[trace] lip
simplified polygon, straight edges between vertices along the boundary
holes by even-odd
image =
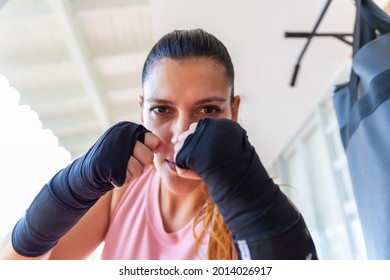
[[[166,164],[171,171],[177,174],[176,167],[176,166],[175,162],[167,160],[166,159]]]

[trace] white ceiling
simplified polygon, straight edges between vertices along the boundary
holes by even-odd
[[[333,38],[317,38],[312,41],[303,59],[296,86],[292,89],[289,85],[293,68],[306,39],[284,39],[284,31],[311,31],[326,1],[316,0],[133,0],[11,0],[0,10],[0,71],[21,94],[21,103],[29,105],[38,112],[44,127],[52,129],[62,145],[75,157],[86,151],[103,131],[111,124],[121,120],[139,121],[139,111],[136,99],[141,92],[141,73],[142,65],[148,51],[156,40],[166,33],[175,29],[201,27],[214,34],[226,44],[232,55],[236,73],[236,93],[242,96],[240,120],[266,165],[270,164],[284,148],[309,116],[313,109],[329,88],[331,82],[345,60],[349,57],[351,47]],[[318,32],[352,32],[355,10],[353,0],[338,0],[332,2]]]

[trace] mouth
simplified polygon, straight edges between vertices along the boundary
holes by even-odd
[[[176,165],[175,162],[167,160],[166,159],[166,163],[168,167],[172,172],[177,173],[176,169]]]

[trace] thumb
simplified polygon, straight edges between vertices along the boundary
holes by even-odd
[[[145,132],[144,145],[146,146],[155,154],[159,152],[162,147],[164,143],[164,141],[156,135],[151,132],[147,132],[146,134]]]
[[[179,176],[184,178],[196,180],[200,180],[201,178],[198,174],[191,170],[178,167],[179,166],[176,166],[176,170]]]

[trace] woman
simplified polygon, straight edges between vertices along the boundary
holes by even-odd
[[[228,51],[218,39],[204,30],[172,31],[165,36],[153,47],[145,63],[142,76],[143,96],[139,97],[142,125],[124,122],[111,127],[86,154],[55,175],[36,197],[24,217],[17,223],[7,244],[2,250],[2,257],[18,259],[30,258],[85,259],[101,242],[105,242],[102,259],[231,259],[240,258],[317,259],[313,242],[300,214],[268,176],[253,148],[248,141],[245,130],[237,124],[240,96],[234,96],[234,70]]]

